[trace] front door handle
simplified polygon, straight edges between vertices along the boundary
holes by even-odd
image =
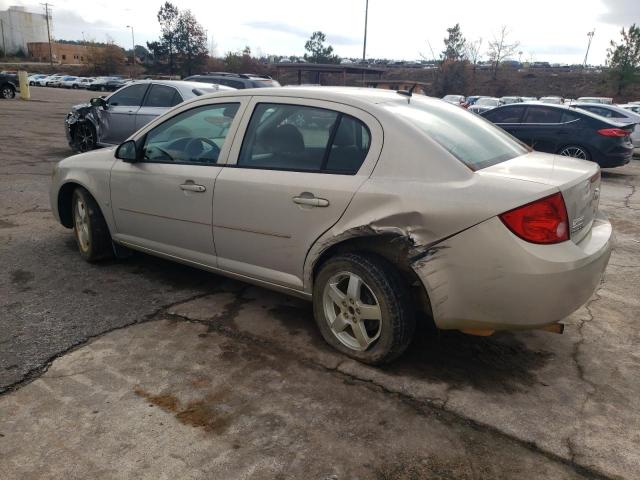
[[[315,196],[297,196],[293,198],[293,202],[297,204],[309,206],[320,207],[329,207],[329,202],[327,199],[314,197]]]
[[[185,191],[189,191],[194,192],[201,193],[206,191],[206,187],[203,185],[199,185],[189,181],[185,183],[180,185],[180,188]]]

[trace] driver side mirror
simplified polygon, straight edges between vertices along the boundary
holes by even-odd
[[[116,149],[115,156],[116,158],[129,163],[133,163],[137,161],[138,158],[137,153],[137,146],[134,140],[129,140],[119,145],[120,146]]]
[[[106,110],[108,108],[108,104],[106,100],[104,98],[100,97],[96,97],[91,99],[90,100],[90,104],[94,107],[102,107]]]

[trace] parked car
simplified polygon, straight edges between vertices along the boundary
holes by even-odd
[[[95,80],[94,78],[86,77],[78,77],[77,81],[71,83],[71,88],[76,89],[88,89],[89,85]]]
[[[520,97],[523,103],[524,102],[534,102],[538,100],[537,97],[527,96],[523,96],[525,97]]]
[[[562,97],[554,96],[547,96],[539,98],[539,102],[547,104],[555,104],[560,105],[564,104],[564,101]]]
[[[81,256],[90,262],[135,249],[312,300],[315,319],[325,340],[341,352],[365,363],[380,364],[397,358],[411,341],[417,321],[433,321],[440,329],[456,329],[485,336],[497,330],[536,328],[561,331],[560,321],[587,301],[599,284],[611,253],[612,226],[598,210],[600,175],[596,163],[533,152],[498,128],[458,107],[424,96],[373,89],[288,87],[277,90],[232,91],[189,100],[141,129],[116,149],[105,149],[70,157],[57,164],[52,175],[51,202],[54,215],[65,226],[73,229]]]
[[[602,167],[614,167],[628,164],[633,154],[633,146],[630,136],[633,130],[633,125],[617,123],[585,111],[574,109],[563,105],[545,104],[514,104],[496,108],[482,114],[486,118],[537,151],[569,156],[598,163]]]
[[[205,74],[191,76],[184,79],[186,81],[191,81],[222,85],[238,89],[257,88],[280,87],[281,84],[267,75],[247,74],[239,74],[223,72],[213,72]]]
[[[460,106],[464,104],[465,102],[465,97],[461,95],[455,95],[451,94],[453,95],[447,95],[442,98],[445,102]]]
[[[523,100],[522,97],[516,96],[504,96],[500,98],[501,103],[504,104],[520,103],[524,101]]]
[[[605,104],[612,105],[613,103],[613,99],[608,97],[579,97],[576,101],[580,103],[592,103]]]
[[[10,99],[15,98],[16,92],[19,91],[19,86],[17,76],[13,74],[0,74],[0,98],[5,99]]]
[[[474,96],[467,96],[464,104],[465,108],[467,108],[475,104],[475,102],[479,99],[484,97],[480,96],[472,95]]]
[[[224,86],[210,85],[195,82],[173,81],[151,81],[145,80],[132,83],[105,98],[101,97],[91,99],[89,103],[74,106],[65,119],[65,129],[69,145],[78,152],[84,152],[95,148],[116,145],[155,118],[186,100],[205,94],[232,89]]]
[[[40,86],[44,87],[47,86],[47,82],[51,79],[55,79],[55,78],[63,76],[62,74],[55,74],[53,75],[48,75],[43,78],[40,78],[35,81],[36,86]]]
[[[630,103],[629,104],[625,104],[619,105],[620,107],[638,114],[640,114],[640,104],[636,104]]]
[[[468,109],[472,112],[477,114],[485,112],[501,105],[501,100],[495,97],[481,97],[472,105]]]
[[[60,81],[66,76],[64,75],[53,75],[44,79],[45,85],[45,86],[50,87],[55,87],[59,81]]]
[[[100,91],[114,91],[121,87],[125,84],[125,80],[121,77],[109,76],[111,77],[99,77],[89,84],[88,87],[89,90]]]
[[[635,149],[640,149],[640,127],[638,126],[640,123],[640,115],[616,105],[612,105],[600,103],[574,103],[571,107],[587,111],[602,117],[608,118],[614,121],[627,124],[634,124],[635,128],[631,134],[631,139]]]
[[[35,86],[37,83],[37,81],[45,78],[49,75],[45,74],[33,74],[28,77],[28,82],[30,86]]]
[[[78,82],[80,78],[81,77],[70,76],[66,76],[68,77],[63,77],[63,79],[58,82],[56,86],[62,87],[65,88],[72,88],[74,84]]]

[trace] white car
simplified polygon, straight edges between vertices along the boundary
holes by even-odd
[[[457,95],[449,94],[451,95],[446,95],[441,99],[445,101],[445,102],[460,106],[465,103],[465,97],[461,95]]]
[[[628,103],[630,104],[625,104],[619,105],[620,107],[638,114],[640,114],[640,104]]]
[[[92,262],[131,248],[311,300],[317,325],[326,341],[342,353],[370,364],[389,362],[401,354],[411,341],[417,321],[484,336],[499,330],[540,329],[562,332],[560,321],[587,301],[599,284],[611,253],[612,226],[599,211],[600,171],[594,162],[531,151],[501,129],[462,108],[421,95],[366,88],[286,87],[279,89],[247,89],[210,94],[184,102],[140,129],[117,147],[71,156],[56,165],[52,177],[51,202],[53,213],[64,226],[73,229],[81,256]]]
[[[575,101],[578,103],[592,103],[611,105],[613,104],[613,99],[609,97],[580,97]]]
[[[65,77],[53,86],[58,86],[64,88],[73,88],[73,85],[77,83],[80,79],[80,77],[69,76]]]
[[[30,75],[28,78],[28,82],[30,86],[34,86],[38,84],[38,80],[39,81],[47,77],[49,75],[43,74],[33,74],[35,75]]]

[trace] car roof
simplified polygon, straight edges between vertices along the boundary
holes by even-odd
[[[522,103],[504,105],[496,108],[490,111],[508,108],[513,108],[519,106],[540,106],[550,108],[561,109],[567,111],[575,112],[579,114],[605,123],[609,123],[615,125],[627,125],[631,122],[619,121],[598,115],[587,110],[581,110],[576,111],[576,104],[569,105],[561,104],[553,104],[531,101],[529,102],[520,102]],[[593,104],[597,106],[602,106],[602,104]]]

